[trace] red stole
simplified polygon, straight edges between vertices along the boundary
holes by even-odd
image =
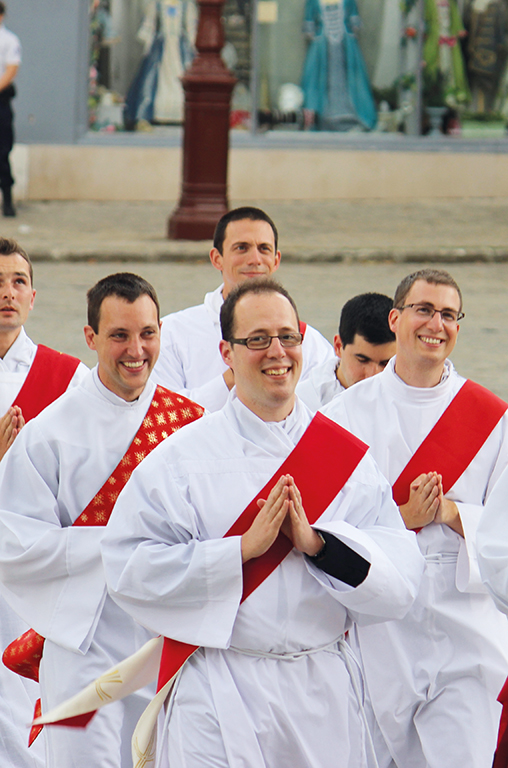
[[[73,524],[75,526],[105,526],[108,522],[119,494],[127,482],[136,466],[161,442],[172,433],[203,415],[204,409],[189,399],[159,386],[155,390],[153,398],[145,416],[138,430],[124,456],[101,488]],[[3,662],[11,671],[38,682],[40,661],[43,652],[44,638],[33,630],[29,630],[8,645],[3,655]],[[34,726],[31,731],[29,745],[33,742],[43,726]],[[36,705],[35,718],[40,714],[40,699]]]
[[[408,501],[410,485],[420,474],[435,470],[443,477],[443,490],[445,494],[450,490],[472,461],[508,408],[508,404],[480,385],[467,380],[414,454],[393,485],[393,496],[398,507]]]
[[[43,345],[38,345],[35,357],[24,383],[13,404],[19,406],[26,422],[37,416],[40,412],[65,392],[80,362],[78,358],[56,351]]]
[[[368,449],[363,442],[318,412],[314,417],[297,445],[265,486],[248,505],[224,536],[240,536],[248,530],[259,511],[257,500],[266,498],[273,487],[282,475],[289,474],[293,477],[302,497],[302,502],[310,523],[314,524],[321,516],[349,479]],[[278,537],[270,549],[263,556],[249,560],[243,566],[243,601],[272,573],[293,548],[292,542],[280,532]],[[159,674],[158,691],[166,684],[198,647],[165,637]]]

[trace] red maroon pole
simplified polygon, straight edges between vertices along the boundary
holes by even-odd
[[[220,217],[228,211],[227,188],[227,170],[229,135],[229,117],[231,93],[236,81],[224,64],[220,55],[224,42],[224,36],[221,16],[224,0],[198,0],[200,11],[196,42],[197,54],[191,65],[182,78],[185,100],[182,190],[179,205],[170,217],[168,223],[168,237],[174,239],[204,240],[212,238],[215,226]]]

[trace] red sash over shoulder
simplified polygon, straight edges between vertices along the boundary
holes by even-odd
[[[56,351],[43,345],[38,345],[35,357],[24,383],[13,404],[19,406],[26,422],[37,416],[40,412],[65,392],[80,362],[77,358]]]
[[[257,500],[265,498],[282,475],[291,474],[302,496],[302,503],[310,523],[315,523],[344,486],[369,448],[364,443],[321,413],[317,413],[298,443],[282,465],[241,514],[225,536],[240,536],[248,530],[259,511]],[[263,556],[248,561],[243,566],[243,601],[272,573],[293,548],[292,542],[281,532],[273,545]],[[167,638],[165,638],[158,683],[158,691],[172,678],[197,647]]]
[[[480,385],[467,380],[417,450],[393,485],[393,497],[398,506],[408,502],[410,485],[420,474],[435,471],[442,475],[443,489],[445,494],[450,490],[472,461],[508,408],[508,404]]]
[[[108,522],[119,494],[127,482],[136,466],[161,442],[172,433],[203,415],[204,409],[189,399],[159,386],[156,387],[153,398],[145,416],[137,432],[125,454],[113,472],[73,524],[75,526],[105,526]],[[8,645],[3,655],[3,662],[11,671],[38,682],[39,678],[39,668],[45,638],[31,629]],[[34,726],[31,731],[29,745],[35,740],[43,726]],[[35,717],[40,713],[40,702],[37,701]]]

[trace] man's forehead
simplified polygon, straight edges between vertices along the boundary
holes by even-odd
[[[455,287],[449,284],[437,283],[430,283],[424,280],[417,280],[412,286],[404,302],[406,304],[414,302],[433,303],[435,299],[445,300],[449,308],[460,309],[460,297]]]
[[[276,324],[282,324],[289,328],[296,327],[297,320],[295,311],[288,299],[278,292],[267,292],[259,293],[249,292],[240,298],[235,307],[235,326],[251,326],[255,329],[264,329]]]
[[[29,277],[29,266],[26,260],[18,253],[15,253],[7,255],[0,255],[0,270],[4,273],[12,272],[25,274]]]
[[[246,241],[254,239],[258,241],[266,242],[273,246],[275,245],[275,237],[271,225],[264,220],[241,219],[230,222],[226,227],[225,236],[225,240],[236,242],[245,240]]]
[[[108,329],[115,328],[120,329],[132,324],[138,325],[149,326],[157,323],[157,308],[151,297],[144,293],[132,302],[122,297],[113,294],[105,297],[101,303],[99,315],[99,325],[107,323]]]

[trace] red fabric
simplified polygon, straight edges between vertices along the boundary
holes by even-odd
[[[500,721],[497,747],[492,768],[508,768],[508,679],[507,679],[498,697],[498,701],[501,703],[503,707]]]
[[[301,321],[300,322],[300,331],[305,338],[306,328],[307,330],[307,325],[305,322]]]
[[[141,425],[126,453],[108,479],[73,524],[75,526],[102,526],[107,524],[118,496],[138,464],[161,442],[172,433],[203,415],[204,408],[185,397],[165,389],[159,385],[156,389],[151,404]]]
[[[508,404],[483,387],[471,381],[467,380],[403,470],[393,486],[393,497],[398,506],[408,502],[410,485],[420,474],[435,471],[443,476],[443,490],[445,494],[450,490],[474,458],[508,408]]]
[[[29,736],[28,747],[30,747],[43,729],[43,725],[32,725],[30,731]],[[41,716],[41,699],[39,698],[36,702],[34,710],[33,720]]]
[[[317,413],[297,445],[271,479],[250,503],[227,532],[225,537],[242,535],[248,530],[259,510],[257,500],[266,498],[275,484],[282,475],[291,474],[301,493],[303,505],[310,523],[315,523],[343,487],[369,448],[357,438],[320,413]],[[263,556],[250,560],[243,565],[243,601],[271,574],[293,548],[292,543],[281,532],[273,545]],[[197,647],[165,638],[159,675],[158,690],[173,676]]]
[[[205,409],[185,397],[165,389],[159,385],[156,389],[147,413],[126,453],[108,479],[73,524],[75,526],[105,526],[108,522],[118,495],[127,482],[136,466],[161,442],[172,433],[203,415]],[[29,630],[9,644],[4,653],[2,659],[6,667],[18,674],[39,682],[39,667],[43,652],[44,638],[33,630]],[[42,730],[42,726],[34,726],[31,731],[29,746]],[[82,726],[76,721],[75,726],[84,727],[92,717],[91,715]]]
[[[54,350],[43,345],[38,345],[34,360],[24,383],[13,404],[19,406],[26,422],[37,416],[40,412],[65,392],[79,364],[79,359]]]

